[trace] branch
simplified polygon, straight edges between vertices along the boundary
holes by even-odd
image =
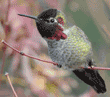
[[[10,85],[15,96],[16,97],[18,97],[16,92],[15,91],[10,79],[9,75],[6,71],[5,75],[7,78]]]
[[[3,40],[2,39],[2,43],[3,43],[15,51],[20,54],[28,57],[34,59],[44,62],[54,64],[54,65],[58,65],[59,64],[54,62],[48,61],[46,61],[32,56],[28,55],[23,52],[16,49],[11,46]]]
[[[95,67],[87,67],[87,69],[100,70],[110,70],[110,68],[101,67],[97,67],[93,66]],[[84,69],[84,67],[79,67],[82,68]]]
[[[14,48],[7,43],[3,40],[2,39],[2,43],[3,43],[18,53],[22,55],[26,56],[30,58],[44,62],[49,63],[56,65],[57,65],[59,64],[54,62],[48,61],[46,61],[32,56],[25,54],[25,53],[18,50]],[[110,68],[100,67],[88,67],[88,69],[99,70],[110,70]],[[84,69],[86,67],[80,67],[78,68],[83,68]]]

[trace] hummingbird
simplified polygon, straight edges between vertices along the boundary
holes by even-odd
[[[97,70],[90,69],[86,68],[86,67],[90,66],[92,69],[92,66],[95,66],[95,62],[94,61],[92,47],[91,43],[88,38],[85,34],[79,27],[75,25],[71,26],[68,26],[68,22],[63,12],[59,10],[50,8],[50,9],[45,10],[37,16],[34,16],[22,14],[18,14],[18,15],[30,18],[35,20],[37,28],[40,34],[46,41],[48,45],[48,53],[52,60],[54,62],[58,63],[58,67],[61,68],[63,68],[71,71],[81,80],[92,87],[98,94],[107,92],[106,91],[106,86],[104,81]],[[85,66],[84,70],[83,68],[79,68],[80,66]]]

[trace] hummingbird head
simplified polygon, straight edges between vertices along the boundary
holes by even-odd
[[[41,13],[36,17],[37,16],[26,15],[22,14],[18,14],[18,15],[28,17],[34,19],[35,19],[37,28],[38,28],[39,33],[40,33],[43,38],[52,39],[53,40],[54,39],[58,40],[62,39],[66,39],[67,37],[67,35],[63,33],[65,23],[65,19],[63,13],[60,11],[56,9],[49,9],[47,10],[46,10]]]

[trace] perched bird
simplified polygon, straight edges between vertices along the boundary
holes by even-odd
[[[97,93],[104,93],[106,92],[106,88],[105,83],[101,76],[99,74],[97,70],[94,70],[85,68],[83,69],[77,67],[84,66],[91,66],[91,67],[96,64],[95,63],[93,60],[93,53],[90,41],[89,41],[87,36],[85,34],[80,28],[75,25],[71,26],[72,27],[68,26],[67,21],[64,14],[60,11],[56,9],[49,9],[44,11],[36,17],[37,16],[26,15],[22,14],[18,14],[18,15],[35,19],[37,28],[42,37],[47,41],[48,47],[48,52],[51,58],[54,62],[58,63],[58,67],[61,67],[68,70],[72,70],[73,72],[76,76],[87,84],[91,86]]]

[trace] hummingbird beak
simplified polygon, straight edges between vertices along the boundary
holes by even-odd
[[[30,18],[35,20],[38,21],[38,18],[35,16],[27,15],[23,14],[19,14],[17,15],[22,16]]]

